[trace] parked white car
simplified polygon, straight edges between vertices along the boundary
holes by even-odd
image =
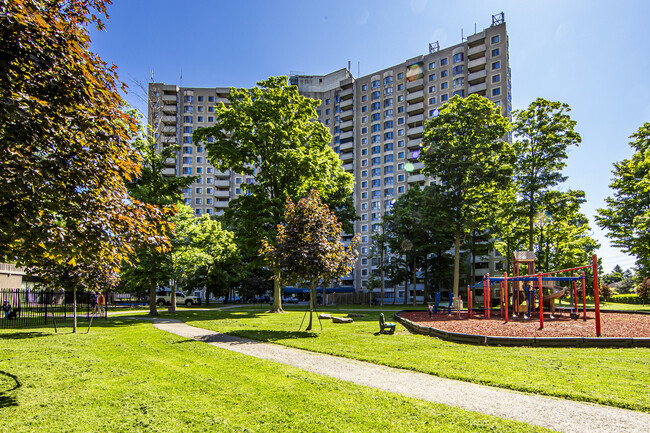
[[[189,307],[193,305],[200,305],[200,300],[193,296],[189,295],[187,296],[181,292],[177,291],[176,294],[176,305],[184,305]],[[171,305],[171,290],[163,290],[156,293],[156,301],[157,305],[161,306],[166,305]]]

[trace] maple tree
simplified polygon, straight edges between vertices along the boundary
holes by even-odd
[[[326,286],[348,274],[351,270],[358,256],[359,234],[355,236],[347,247],[341,241],[342,225],[327,205],[323,204],[317,191],[313,190],[296,204],[288,196],[285,205],[285,222],[277,226],[277,236],[274,244],[266,240],[262,241],[263,246],[260,252],[272,269],[280,269],[284,274],[284,279],[291,284],[299,285],[306,284],[310,287],[310,318],[307,330],[311,330],[314,304],[318,285]]]

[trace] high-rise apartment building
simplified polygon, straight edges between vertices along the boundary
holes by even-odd
[[[508,53],[508,38],[502,13],[493,17],[491,26],[448,48],[440,48],[437,43],[430,44],[429,53],[408,59],[401,63],[356,79],[347,68],[321,76],[295,75],[290,77],[290,84],[296,85],[302,94],[322,101],[317,111],[319,121],[328,126],[333,137],[331,146],[341,159],[344,169],[354,175],[356,184],[354,196],[357,213],[360,217],[355,231],[361,233],[360,257],[353,273],[343,280],[343,285],[353,285],[357,290],[362,289],[370,276],[378,273],[378,261],[369,257],[373,232],[379,229],[381,220],[394,201],[414,184],[426,185],[436,181],[421,174],[422,164],[417,159],[426,121],[437,115],[437,109],[455,95],[465,97],[471,94],[483,95],[501,108],[503,115],[509,116],[511,111],[511,80]],[[152,82],[149,86],[149,122],[152,127],[158,144],[178,143],[181,147],[176,159],[168,159],[167,175],[199,175],[197,182],[184,191],[185,201],[198,214],[221,214],[230,201],[242,193],[241,184],[253,181],[252,177],[216,170],[206,161],[206,153],[200,144],[191,142],[193,129],[214,124],[214,106],[220,102],[227,103],[228,88],[191,88]],[[495,252],[477,259],[476,277],[495,271]],[[390,288],[385,291],[390,296],[404,297],[404,287]]]

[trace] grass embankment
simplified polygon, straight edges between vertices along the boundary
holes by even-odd
[[[70,328],[64,328],[56,335],[51,328],[20,330],[0,330],[0,411],[3,431],[20,432],[198,432],[208,431],[229,432],[384,432],[388,431],[411,432],[519,431],[524,432],[548,431],[537,427],[399,396],[327,378],[282,365],[215,348],[206,344],[185,339],[154,329],[150,323],[114,318],[106,322],[97,320],[89,333],[70,334]],[[232,319],[233,326],[246,325],[238,319]],[[18,388],[12,374],[21,382]],[[220,322],[231,320],[221,316]]]
[[[542,394],[575,400],[592,402],[650,412],[650,349],[539,348],[525,347],[508,348],[465,345],[447,342],[425,336],[413,335],[399,325],[395,335],[373,335],[378,329],[377,315],[383,310],[389,321],[393,313],[404,306],[378,308],[360,307],[320,307],[325,311],[340,315],[357,311],[367,315],[349,324],[334,324],[328,320],[323,320],[323,332],[316,318],[314,332],[298,331],[306,306],[292,306],[287,314],[267,314],[261,306],[209,312],[185,311],[177,313],[175,317],[195,326],[229,334],[324,353],[422,372],[443,377],[533,393]]]

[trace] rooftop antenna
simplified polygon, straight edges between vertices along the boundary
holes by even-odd
[[[461,28],[461,41],[462,43],[465,39],[464,37],[463,28]]]
[[[478,33],[477,32],[477,25],[475,22],[475,33],[474,34]]]
[[[347,68],[349,72],[351,69],[351,62],[352,61],[348,60],[348,64]]]
[[[431,54],[439,51],[440,49],[439,41],[435,41],[437,42],[429,43],[429,53]]]
[[[180,78],[179,87],[182,87],[182,70],[181,68],[180,74]]]
[[[360,61],[358,61],[358,72],[357,77],[360,77]]]
[[[152,67],[151,71],[150,76],[151,74],[151,81],[153,84],[154,80],[154,70]]]
[[[495,25],[503,24],[505,21],[504,13],[502,11],[501,13],[494,15],[492,15],[492,26],[497,26]]]

